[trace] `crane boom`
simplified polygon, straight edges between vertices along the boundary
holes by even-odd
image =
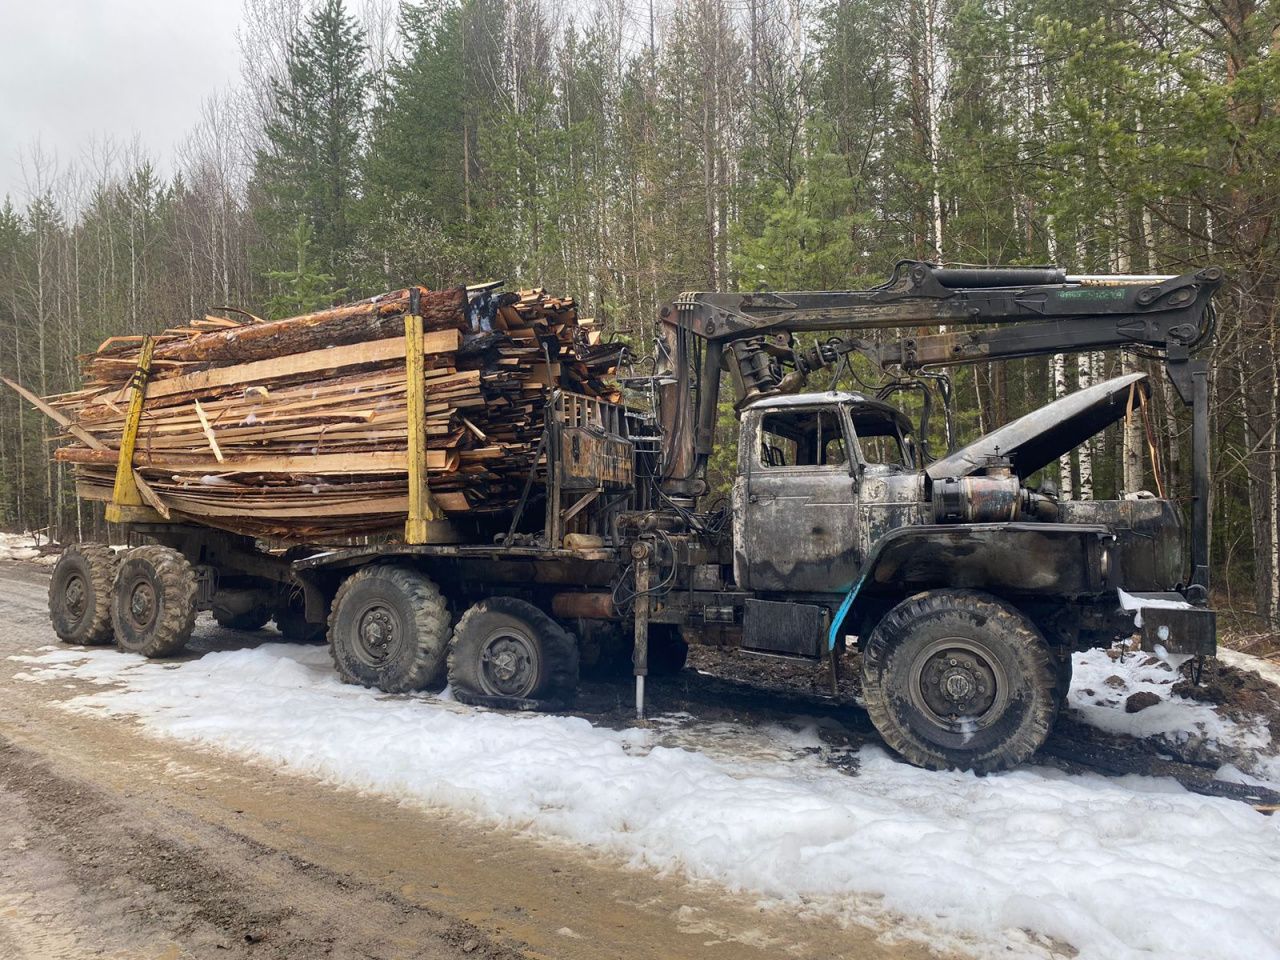
[[[687,292],[663,309],[664,335],[659,349],[660,415],[664,440],[664,489],[669,496],[693,499],[706,491],[705,469],[712,451],[722,368],[729,372],[739,407],[765,396],[798,391],[810,373],[843,362],[851,353],[865,356],[881,368],[913,374],[933,368],[1044,355],[1136,348],[1159,353],[1177,393],[1193,413],[1193,582],[1208,585],[1208,414],[1207,363],[1191,354],[1213,335],[1212,297],[1223,282],[1223,270],[1212,266],[1181,275],[1071,275],[1057,267],[948,268],[926,262],[903,260],[886,283],[863,291]],[[804,332],[867,333],[875,331],[899,331],[888,339],[835,336],[804,348],[793,337]]]

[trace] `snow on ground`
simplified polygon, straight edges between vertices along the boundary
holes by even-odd
[[[1280,689],[1280,663],[1225,648],[1220,646],[1217,653],[1217,658],[1223,662],[1238,669],[1251,671]]]
[[[1173,694],[1172,687],[1180,678],[1173,662],[1140,651],[1092,649],[1075,655],[1073,683],[1068,702],[1078,718],[1105,731],[1142,738],[1153,737],[1183,748],[1181,752],[1204,757],[1217,756],[1229,761],[1218,774],[1221,779],[1280,789],[1280,744],[1274,744],[1266,722],[1261,717],[1245,724],[1221,715],[1213,706]],[[1222,659],[1226,664],[1264,674],[1272,666],[1252,656],[1221,650]],[[1159,697],[1159,701],[1135,713],[1125,712],[1126,701],[1136,693],[1149,693]]]
[[[815,758],[815,729],[717,727],[676,717],[651,729],[605,730],[579,718],[486,712],[432,697],[389,697],[339,683],[322,648],[269,644],[255,649],[207,654],[198,660],[164,664],[110,651],[53,649],[27,659],[25,678],[45,682],[76,678],[100,687],[66,702],[67,709],[102,716],[136,717],[151,734],[192,741],[341,785],[425,805],[441,806],[544,838],[567,841],[647,867],[837,914],[852,922],[912,918],[892,932],[937,940],[939,930],[985,955],[1021,956],[1046,952],[1024,929],[1071,944],[1086,958],[1280,959],[1280,818],[1267,818],[1245,804],[1190,794],[1171,781],[1137,777],[1110,779],[1031,767],[996,776],[925,772],[899,763],[874,746],[861,749],[857,774],[850,777]]]
[[[0,561],[30,561],[37,560],[42,553],[38,548],[40,542],[33,534],[17,534],[0,532]]]

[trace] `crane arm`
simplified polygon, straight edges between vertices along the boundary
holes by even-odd
[[[705,467],[712,450],[722,368],[728,370],[739,407],[763,396],[797,391],[811,372],[840,363],[851,353],[863,354],[883,369],[914,373],[931,368],[1043,355],[1132,348],[1159,352],[1180,398],[1192,408],[1195,511],[1208,510],[1207,364],[1190,356],[1212,334],[1212,298],[1224,280],[1221,269],[1213,266],[1182,275],[1071,275],[1056,267],[947,268],[921,261],[901,261],[887,282],[867,290],[742,293],[687,292],[663,309],[664,335],[660,359],[660,414],[664,437],[664,489],[670,496],[695,498],[705,490]],[[861,333],[910,330],[889,338],[832,337],[804,348],[797,344],[793,334],[816,331]],[[1207,566],[1207,536],[1196,536],[1192,567]],[[1194,530],[1207,528],[1207,514],[1192,521]]]

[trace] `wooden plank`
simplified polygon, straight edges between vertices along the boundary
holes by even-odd
[[[362,451],[364,452],[299,455],[274,455],[230,457],[220,464],[210,457],[138,454],[134,464],[140,469],[153,471],[265,474],[359,474],[408,473],[407,451]],[[427,470],[448,471],[457,462],[457,452],[452,450],[428,450],[426,454]],[[72,447],[59,451],[58,459],[65,462],[90,463],[94,461]]]
[[[404,356],[404,340],[400,336],[313,351],[192,373],[157,381],[149,388],[148,395],[152,400],[178,394],[200,391],[215,387],[277,379],[307,373],[316,373],[369,363],[399,359]],[[461,332],[451,329],[426,333],[423,342],[424,353],[439,353],[456,352],[461,346]]]
[[[213,431],[202,407],[198,399],[194,401],[194,406],[201,425],[216,459],[220,462],[224,462],[225,459],[219,447]]]

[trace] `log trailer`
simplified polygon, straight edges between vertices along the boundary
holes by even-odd
[[[1213,337],[1213,296],[1224,276],[1214,267],[1179,276],[1072,276],[1057,268],[953,268],[904,260],[878,288],[847,292],[685,293],[664,308],[654,367],[623,384],[651,400],[645,409],[549,390],[539,454],[515,511],[499,525],[447,518],[433,505],[412,417],[408,435],[410,509],[403,536],[388,541],[280,549],[176,515],[163,519],[131,485],[131,437],[123,437],[112,520],[127,524],[134,547],[118,555],[104,545],[70,545],[53,571],[49,602],[55,631],[68,643],[107,642],[153,657],[178,653],[202,609],[230,628],[253,629],[273,618],[288,640],[327,640],[341,678],[390,693],[450,683],[458,700],[501,708],[560,709],[573,698],[580,672],[624,664],[634,676],[637,714],[643,716],[646,678],[682,669],[691,641],[839,667],[844,656],[859,651],[865,708],[887,744],[907,761],[930,768],[993,771],[1017,765],[1042,745],[1066,698],[1073,651],[1131,636],[1138,605],[1143,648],[1205,657],[1216,652],[1216,616],[1208,607],[1208,362],[1193,355]],[[1131,373],[1067,395],[962,447],[952,441],[949,382],[942,367],[1023,357],[1123,349],[1160,359],[1177,395],[1192,411],[1192,468],[1189,563],[1180,508],[1172,499],[1132,490],[1118,500],[1063,501],[1038,471],[1125,416],[1144,416],[1149,390],[1144,373]],[[738,420],[737,467],[729,502],[706,502],[723,370],[734,387]],[[819,371],[852,372],[853,358],[866,357],[887,379],[869,392],[800,392]],[[941,400],[948,450],[935,458],[929,450],[930,417]],[[887,401],[898,393],[919,395],[919,423]],[[145,399],[145,374],[133,382],[133,429]],[[413,323],[406,323],[407,356],[415,356]]]

